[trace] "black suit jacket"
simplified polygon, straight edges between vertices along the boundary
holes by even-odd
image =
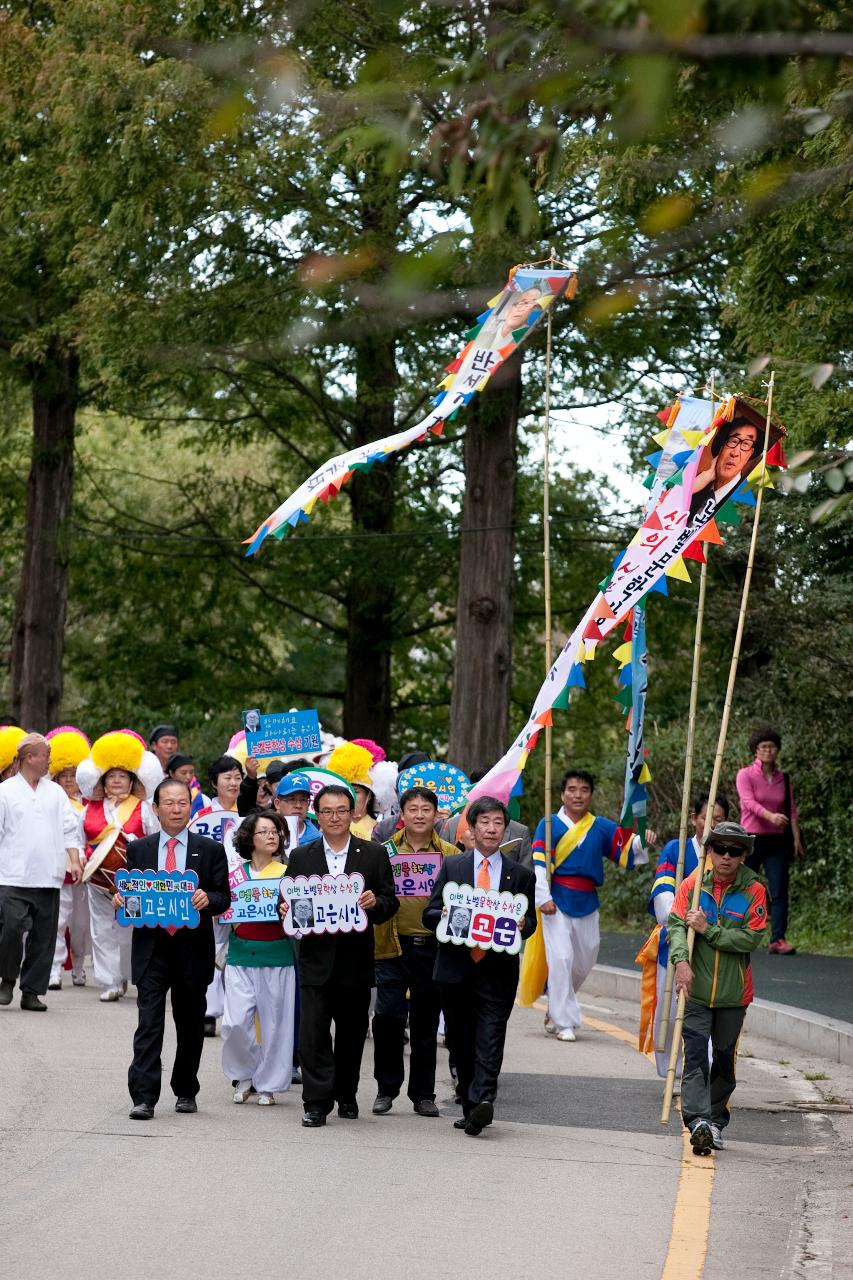
[[[444,858],[430,899],[423,913],[424,926],[436,931],[444,909],[443,890],[448,881],[475,886],[474,852]],[[501,854],[502,864],[499,890],[526,895],[529,906],[520,927],[521,937],[526,940],[537,928],[535,904],[535,877],[533,871]],[[439,944],[433,975],[436,981],[450,984],[461,983],[471,971],[474,964],[469,946],[449,942]],[[520,956],[488,950],[478,965],[480,972],[509,987],[517,986]]]
[[[138,984],[157,946],[169,945],[180,958],[186,979],[207,986],[213,978],[215,949],[212,919],[227,910],[231,902],[227,858],[223,844],[189,831],[187,850],[187,870],[195,871],[199,879],[199,887],[207,893],[210,905],[201,912],[199,925],[196,929],[180,928],[171,936],[164,929],[143,927],[133,930],[131,961],[131,975],[134,983]],[[158,867],[160,833],[129,842],[127,848],[127,871],[156,871]]]
[[[369,926],[364,932],[307,935],[296,942],[300,985],[319,986],[328,981],[338,961],[337,978],[347,985],[374,985],[374,930]],[[366,913],[370,925],[381,924],[392,918],[399,908],[388,853],[383,845],[351,836],[344,870],[346,874],[359,873],[364,877],[365,889],[373,892],[377,898],[376,906]],[[287,877],[329,874],[322,838],[297,847],[290,856],[287,866]]]

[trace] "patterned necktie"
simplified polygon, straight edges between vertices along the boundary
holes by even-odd
[[[476,887],[488,891],[491,889],[491,879],[488,861],[482,857],[476,881]],[[471,954],[472,962],[479,963],[484,958],[486,951],[479,947],[473,947]]]
[[[175,850],[178,842],[176,838],[172,837],[166,841],[166,856],[164,869],[167,873],[176,871],[177,867]],[[176,930],[176,926],[166,926],[166,931],[170,936],[175,934]]]

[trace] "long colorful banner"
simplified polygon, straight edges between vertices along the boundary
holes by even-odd
[[[675,470],[662,484],[660,495],[627,548],[616,557],[613,572],[601,582],[599,591],[558,656],[539,691],[526,723],[505,754],[469,792],[468,803],[482,795],[493,795],[506,801],[523,793],[521,773],[544,725],[553,723],[553,709],[567,709],[570,688],[586,686],[582,666],[595,657],[597,646],[653,589],[666,593],[666,577],[691,581],[684,559],[704,560],[701,542],[722,543],[715,517],[733,519],[722,514],[731,500],[755,504],[748,484],[770,485],[763,458],[764,413],[741,396],[731,397],[721,405],[709,430],[701,430],[701,403],[687,403],[678,430],[686,449],[671,453]],[[778,466],[786,465],[780,443],[785,429],[773,423],[766,463]],[[681,401],[665,414],[670,424],[665,435],[656,437],[666,449],[671,431],[682,412]]]
[[[545,266],[519,266],[512,268],[506,286],[489,304],[466,335],[467,341],[454,361],[448,366],[430,414],[412,427],[379,440],[371,441],[325,462],[259,526],[248,542],[247,556],[255,555],[269,535],[282,539],[290,529],[307,522],[316,502],[329,502],[356,471],[365,471],[431,434],[440,435],[446,423],[479,392],[483,390],[494,373],[540,323],[548,308],[562,295],[574,296],[577,280],[573,272]]]

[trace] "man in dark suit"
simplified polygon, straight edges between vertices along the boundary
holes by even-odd
[[[130,1119],[151,1120],[160,1094],[166,995],[170,991],[177,1036],[177,1049],[171,1080],[178,1113],[197,1112],[198,1072],[203,1044],[206,992],[214,973],[213,917],[226,911],[230,905],[227,858],[222,844],[188,831],[192,796],[187,784],[166,777],[154,792],[154,809],[161,826],[160,833],[128,843],[127,871],[195,871],[200,883],[191,900],[201,916],[196,929],[137,928],[132,934],[131,975],[137,989],[138,1024],[134,1039],[134,1055],[128,1074],[128,1086],[133,1103]],[[118,893],[113,900],[115,907],[123,905]]]
[[[374,983],[374,932],[372,927],[390,919],[399,909],[387,850],[381,845],[352,836],[350,830],[355,799],[345,786],[329,785],[315,796],[315,810],[322,838],[295,848],[288,862],[287,877],[361,873],[365,887],[358,901],[369,922],[365,932],[309,934],[297,940],[301,1008],[299,1048],[303,1087],[304,1127],[321,1127],[336,1101],[340,1118],[358,1118],[357,1093],[362,1054],[367,1031],[371,988]],[[334,1048],[330,1023],[335,1022]]]
[[[446,942],[439,945],[433,976],[441,987],[449,1050],[456,1066],[464,1115],[453,1123],[472,1137],[492,1122],[508,1022],[513,1006],[519,977],[519,956]],[[498,799],[483,796],[472,803],[466,817],[474,836],[474,851],[444,859],[429,902],[423,913],[423,923],[434,930],[448,911],[443,902],[443,888],[449,882],[526,895],[527,911],[519,926],[522,939],[528,938],[536,929],[534,872],[499,853],[509,819],[507,809]]]

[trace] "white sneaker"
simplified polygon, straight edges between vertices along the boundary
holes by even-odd
[[[259,1106],[270,1106],[275,1105],[275,1099],[273,1094],[269,1092],[259,1092],[257,1096],[257,1101]]]
[[[551,1036],[556,1036],[558,1028],[555,1023],[551,1020],[549,1015],[546,1014],[544,1021],[544,1026],[545,1034]]]
[[[99,998],[101,1002],[115,1002],[119,1001],[121,994],[120,989],[116,988],[111,988],[102,991]]]
[[[251,1080],[239,1081],[233,1096],[233,1101],[236,1105],[245,1103],[250,1095],[252,1084]]]
[[[86,976],[85,971],[77,974],[72,974],[72,984],[76,987],[82,987],[86,985]]]
[[[723,1150],[725,1145],[723,1139],[721,1127],[712,1123],[710,1126],[712,1138],[712,1143],[715,1150]]]
[[[576,1037],[573,1028],[567,1027],[556,1032],[556,1040],[563,1042],[576,1042]]]
[[[51,977],[48,984],[48,990],[62,990],[62,980],[61,976],[56,977],[52,976]]]

